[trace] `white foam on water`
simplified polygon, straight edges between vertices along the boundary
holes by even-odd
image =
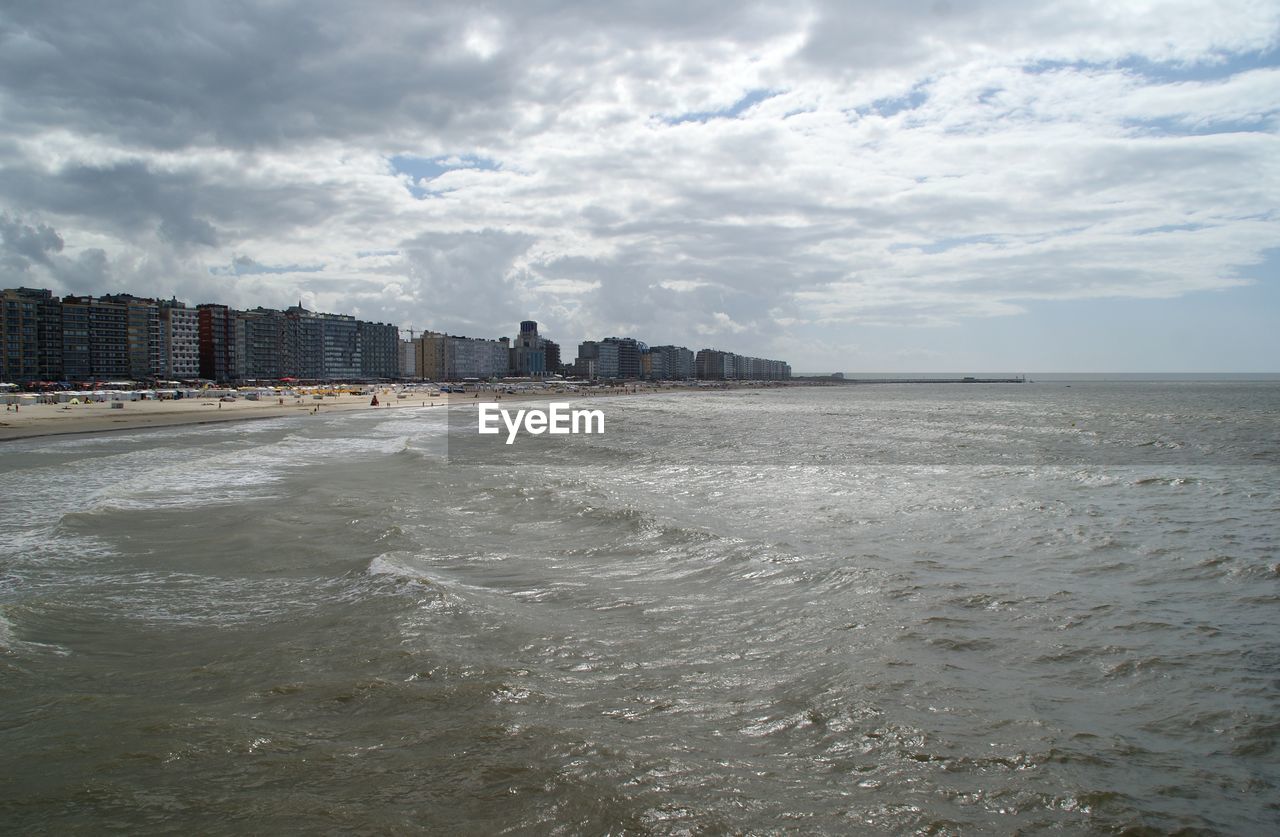
[[[420,583],[435,584],[434,578],[420,568],[409,565],[403,553],[382,553],[371,560],[366,571],[370,576],[390,576],[400,579]]]

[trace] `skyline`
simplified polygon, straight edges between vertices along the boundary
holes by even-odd
[[[186,3],[149,8],[11,3],[0,14],[0,286],[49,287],[59,294],[116,292],[280,309],[297,303],[409,328],[486,335],[497,325],[533,318],[568,346],[593,334],[616,334],[788,358],[796,371],[1273,372],[1280,353],[1277,226],[1280,7],[1248,3],[1157,3],[1146,9],[944,2],[907,4],[654,4],[603,8],[569,3],[491,4],[477,11],[386,3],[358,11],[338,4],[246,4],[231,14]]]

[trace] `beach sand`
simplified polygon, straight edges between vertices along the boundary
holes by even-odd
[[[385,410],[408,407],[443,406],[504,400],[549,399],[572,401],[599,397],[677,393],[704,392],[775,384],[755,384],[735,382],[704,388],[641,383],[576,391],[552,390],[532,390],[515,394],[501,394],[497,391],[431,396],[418,392],[410,392],[401,400],[392,389],[378,389],[379,407],[370,406],[371,395],[338,395],[316,400],[311,395],[284,397],[283,405],[275,398],[253,401],[240,398],[230,403],[212,398],[186,398],[177,400],[120,402],[124,407],[112,408],[110,403],[23,405],[20,410],[0,414],[0,442],[34,437],[130,430],[232,421],[310,415],[318,408],[320,415],[353,410]]]
[[[23,405],[19,411],[0,413],[0,441],[44,436],[167,427],[172,426],[292,416],[309,416],[317,409],[320,415],[353,410],[380,410],[429,405],[442,406],[448,403],[448,395],[397,399],[393,393],[378,391],[380,407],[370,407],[371,395],[326,396],[322,399],[285,397],[281,405],[278,399],[221,401],[213,398],[189,398],[176,400],[120,402],[124,407],[112,409],[111,402],[73,405]]]

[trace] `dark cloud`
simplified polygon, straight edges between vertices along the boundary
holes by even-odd
[[[7,214],[0,214],[0,247],[3,247],[3,254],[0,258],[0,263],[6,271],[24,274],[32,263],[51,266],[51,255],[62,251],[64,244],[62,237],[50,226],[43,224],[31,225],[23,223],[21,219],[11,217]]]
[[[393,148],[405,145],[505,144],[506,135],[528,102],[572,99],[597,80],[571,71],[574,63],[598,64],[602,57],[627,58],[612,45],[732,37],[747,45],[773,36],[790,18],[785,9],[762,3],[744,4],[728,16],[719,2],[668,2],[609,4],[566,2],[512,3],[473,8],[450,4],[382,3],[360,6],[337,2],[237,3],[231,8],[192,1],[120,7],[85,1],[52,4],[16,1],[0,13],[0,74],[19,95],[9,102],[6,115],[13,125],[87,127],[131,145],[164,149],[203,146],[248,148],[277,147],[321,137],[350,140],[374,137]],[[547,77],[535,70],[549,60],[567,64],[566,71]],[[648,72],[660,77],[661,65],[651,64]]]
[[[110,290],[116,290],[109,259],[105,251],[100,248],[89,248],[79,253],[76,257],[62,261],[55,269],[55,276],[58,284],[67,291],[89,295],[101,294]],[[128,290],[121,288],[117,290]]]
[[[21,96],[10,104],[9,118],[17,124],[87,126],[132,145],[168,149],[196,146],[263,147],[326,136],[348,138],[383,134],[399,126],[442,130],[461,127],[470,130],[486,120],[477,114],[506,98],[517,75],[507,59],[481,60],[457,49],[466,19],[462,13],[386,5],[359,8],[341,3],[237,3],[234,10],[191,1],[113,8],[91,2],[61,4],[11,3],[0,20],[7,48],[0,51],[0,73]]]
[[[338,214],[335,196],[301,183],[241,182],[234,171],[208,171],[192,168],[168,170],[137,160],[107,165],[68,165],[51,173],[29,167],[10,170],[0,181],[0,202],[23,208],[25,212],[76,218],[86,227],[133,241],[145,241],[154,235],[162,243],[183,250],[196,246],[214,248],[224,243],[223,228],[233,240],[250,232],[258,235],[285,234],[296,227],[316,225]]]
[[[201,245],[209,247],[217,247],[219,242],[216,229],[206,220],[199,218],[177,216],[163,219],[158,230],[160,238],[169,244],[181,247],[185,245]]]

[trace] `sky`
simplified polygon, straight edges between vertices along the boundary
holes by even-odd
[[[0,287],[48,287],[59,293],[128,293],[244,307],[293,305],[468,336],[510,336],[529,317],[572,358],[579,340],[618,336],[788,360],[797,372],[1280,372],[1280,4],[1271,0],[1128,0],[1116,3],[937,0],[766,2],[702,0],[484,2],[58,2],[9,0],[0,6]]]

